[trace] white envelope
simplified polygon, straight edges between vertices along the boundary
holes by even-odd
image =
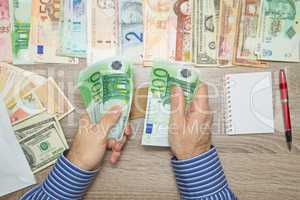
[[[26,159],[21,147],[17,141],[8,116],[7,110],[3,102],[3,99],[0,93],[0,196],[2,196],[29,186],[36,183],[34,176]]]

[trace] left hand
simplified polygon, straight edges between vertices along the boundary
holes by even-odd
[[[128,140],[131,134],[131,129],[129,125],[126,127],[124,135],[122,140],[118,142],[113,139],[107,139],[107,136],[110,130],[118,121],[121,115],[121,107],[115,106],[108,111],[102,118],[98,124],[92,124],[87,113],[83,114],[80,119],[80,124],[78,133],[75,138],[71,148],[66,157],[71,162],[80,168],[88,171],[97,169],[105,154],[107,149],[111,149],[112,153],[110,157],[110,161],[113,165],[117,163],[121,154],[122,149]]]

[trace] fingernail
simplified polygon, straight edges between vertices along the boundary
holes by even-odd
[[[122,111],[122,107],[118,105],[113,107],[112,106],[111,111],[112,113],[117,114],[121,112]]]

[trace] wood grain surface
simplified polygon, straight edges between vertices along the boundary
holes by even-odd
[[[288,152],[282,128],[282,122],[278,87],[275,80],[274,87],[275,119],[276,131],[273,135],[228,136],[221,134],[222,112],[222,93],[218,94],[217,100],[213,103],[216,110],[217,119],[215,123],[218,128],[214,131],[213,141],[218,150],[229,182],[232,189],[241,200],[300,200],[300,121],[299,117],[300,111],[300,65],[296,64],[283,64],[277,63],[267,70],[274,71],[275,79],[281,66],[287,68],[288,81],[293,132],[293,149],[291,153]],[[106,159],[100,172],[84,198],[88,200],[109,199],[128,199],[132,200],[149,199],[153,200],[157,199],[172,200],[180,199],[170,165],[170,153],[168,148],[141,147],[141,137],[143,125],[143,118],[132,120],[134,135],[126,147],[118,166],[111,166]],[[80,101],[79,92],[76,86],[79,71],[86,66],[83,60],[79,65],[44,65],[24,66],[23,69],[29,70],[45,76],[51,76],[55,79],[76,108],[74,112],[61,121],[67,139],[70,145],[78,127],[79,114],[84,111]],[[250,71],[260,71],[266,69],[234,68],[221,69],[211,68],[202,70],[206,80],[215,83],[220,87],[221,79],[211,78],[210,75],[220,77],[226,73]],[[138,66],[135,72],[136,82],[140,85],[145,86],[148,79],[149,70]],[[15,200],[31,188],[28,188],[0,198],[0,200]],[[51,167],[36,175],[38,182],[43,182]]]

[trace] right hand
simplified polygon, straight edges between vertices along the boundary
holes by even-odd
[[[171,150],[178,160],[184,160],[192,158],[201,154],[207,151],[211,148],[211,134],[212,116],[211,112],[209,108],[208,99],[208,89],[206,85],[202,84],[198,89],[194,98],[192,102],[185,113],[185,102],[183,92],[181,88],[177,86],[172,87],[171,106],[171,113],[169,133],[169,141],[171,146]]]

